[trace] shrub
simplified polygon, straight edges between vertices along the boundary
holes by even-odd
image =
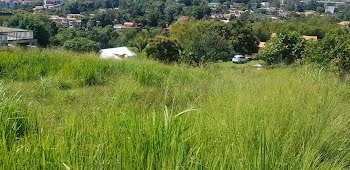
[[[176,42],[176,41],[173,40],[169,38],[162,36],[156,36],[156,37],[149,39],[149,42],[146,48],[146,52],[149,57],[165,62],[171,62],[178,61],[179,59],[179,54],[180,48]]]
[[[258,52],[258,57],[267,62],[267,64],[292,64],[295,60],[300,59],[305,47],[305,39],[302,38],[299,33],[298,33],[294,31],[282,30],[277,33],[277,36],[273,37],[270,41],[267,42],[266,47],[266,48]]]
[[[186,54],[185,54],[187,58],[184,58],[184,61],[193,65],[205,65],[210,62],[215,62],[220,60],[227,61],[230,55],[230,51],[228,42],[222,38],[221,37],[218,33],[210,31],[206,31],[201,34],[197,35],[185,49],[186,49]]]
[[[97,52],[101,49],[100,45],[101,44],[94,41],[90,40],[86,38],[75,38],[72,40],[68,40],[65,42],[63,47],[68,50],[78,51],[91,52]]]
[[[350,71],[350,33],[344,30],[340,29],[338,30],[332,31],[326,34],[324,38],[318,42],[313,44],[310,44],[305,51],[303,58],[306,63],[316,63],[323,66],[327,67],[339,74],[342,75]]]

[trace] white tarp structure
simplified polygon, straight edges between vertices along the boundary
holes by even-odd
[[[126,47],[120,47],[116,48],[102,49],[101,52],[100,57],[103,59],[115,59],[120,60],[124,58],[130,57],[131,56],[135,56],[135,53],[131,51]]]

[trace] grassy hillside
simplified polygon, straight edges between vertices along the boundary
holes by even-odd
[[[0,169],[76,169],[80,168],[91,169],[200,169],[270,169],[274,168],[293,169],[341,169],[350,168],[350,85],[337,80],[334,76],[323,71],[308,67],[282,68],[255,70],[250,64],[240,65],[229,63],[214,64],[204,69],[165,65],[157,62],[143,59],[129,59],[121,61],[101,60],[94,54],[82,54],[52,50],[38,51],[40,50],[24,51],[17,49],[13,51],[0,51],[0,165]]]

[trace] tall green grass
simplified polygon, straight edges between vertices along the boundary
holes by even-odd
[[[307,67],[283,68],[256,70],[249,65],[236,65],[229,63],[214,64],[204,69],[164,65],[157,62],[143,59],[129,59],[121,61],[101,60],[93,54],[71,54],[67,52],[54,50],[30,51],[15,50],[11,52],[0,52],[1,79],[0,98],[1,128],[0,169],[184,169],[345,169],[350,167],[350,89],[348,84],[341,82],[326,72]]]

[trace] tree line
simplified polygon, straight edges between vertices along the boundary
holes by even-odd
[[[183,62],[191,65],[202,66],[210,62],[227,61],[235,54],[250,54],[258,52],[258,45],[259,41],[268,41],[265,50],[260,50],[257,56],[268,64],[292,64],[296,62],[309,63],[316,63],[330,68],[340,74],[343,74],[349,71],[349,31],[332,22],[332,17],[307,16],[289,16],[289,18],[283,21],[252,21],[249,15],[241,17],[228,23],[218,21],[206,20],[196,20],[176,22],[170,25],[170,32],[160,28],[136,30],[131,29],[120,32],[115,31],[112,25],[108,25],[104,27],[98,26],[93,26],[86,28],[77,29],[73,28],[59,28],[44,15],[16,14],[3,22],[3,26],[15,27],[33,30],[34,36],[37,40],[39,46],[45,47],[50,46],[60,46],[68,50],[83,51],[93,51],[97,52],[102,48],[108,48],[122,46],[134,47],[140,52],[145,52],[147,56],[167,63],[176,62]],[[315,35],[319,37],[319,42],[312,42],[302,39],[300,35]],[[270,37],[273,32],[277,33],[277,37]]]

